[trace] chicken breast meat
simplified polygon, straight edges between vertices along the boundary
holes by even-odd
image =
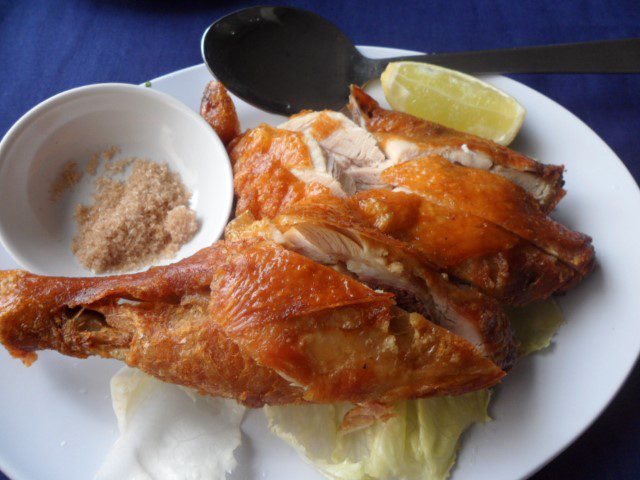
[[[280,125],[280,129],[304,133],[318,143],[331,163],[337,165],[342,173],[353,186],[353,190],[363,190],[375,188],[386,188],[385,184],[379,177],[380,172],[394,163],[387,160],[375,137],[365,129],[360,127],[342,113],[328,110],[317,112],[303,112],[293,116],[286,122]]]

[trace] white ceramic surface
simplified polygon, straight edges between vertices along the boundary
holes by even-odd
[[[56,201],[51,200],[51,186],[68,161],[75,161],[82,172],[93,154],[105,151],[111,146],[118,146],[122,151],[120,157],[142,157],[165,163],[180,174],[185,185],[192,193],[190,205],[196,212],[202,226],[194,238],[182,247],[176,258],[183,258],[212,243],[220,237],[231,210],[233,198],[231,168],[224,146],[209,125],[192,110],[174,98],[161,92],[139,86],[123,84],[98,84],[69,90],[47,100],[24,115],[9,131],[0,144],[0,240],[21,266],[37,273],[68,276],[91,275],[71,253],[70,246],[75,231],[74,208],[79,203],[91,203],[93,177],[85,173],[80,183]]]
[[[597,417],[617,392],[633,365],[640,348],[640,300],[634,275],[640,270],[640,251],[636,246],[639,235],[640,192],[633,179],[609,147],[575,116],[544,96],[519,83],[503,77],[487,77],[488,81],[516,97],[529,111],[515,148],[550,163],[564,163],[567,167],[566,178],[568,194],[554,215],[571,227],[592,234],[598,257],[598,267],[583,284],[559,300],[567,320],[549,351],[522,360],[497,391],[491,409],[495,421],[466,433],[453,480],[510,480],[527,477],[559,453]],[[67,480],[92,478],[118,433],[109,398],[109,378],[118,368],[118,362],[93,359],[80,361],[47,352],[28,370],[0,349],[0,467],[16,480]],[[251,411],[243,426],[243,445],[236,454],[240,463],[232,479],[318,479],[322,478],[282,442],[269,433],[261,411]],[[155,80],[152,88],[168,93],[196,110],[203,88],[211,76],[202,64]],[[258,111],[238,100],[236,104],[244,129],[265,122],[276,124],[281,118]],[[411,52],[365,46],[362,51],[371,56],[395,56]],[[0,251],[0,268],[7,268],[15,265],[4,251]],[[378,84],[370,87],[376,98],[383,98]]]

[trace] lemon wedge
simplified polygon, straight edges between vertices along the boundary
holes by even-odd
[[[381,82],[386,98],[393,109],[400,111],[462,131],[477,135],[494,141],[506,146],[515,138],[523,123],[526,113],[526,109],[512,97],[483,81],[460,72],[429,64],[406,61],[390,63],[381,76]]]

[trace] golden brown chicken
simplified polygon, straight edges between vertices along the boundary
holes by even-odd
[[[330,195],[317,195],[290,205],[271,221],[265,220],[253,222],[250,214],[241,215],[227,227],[226,237],[235,239],[262,236],[273,240],[316,261],[342,271],[375,289],[394,293],[397,305],[408,311],[421,313],[439,325],[463,337],[476,347],[480,353],[488,357],[506,371],[513,365],[517,357],[517,345],[507,317],[498,303],[471,287],[451,282],[447,277],[425,266],[409,245],[382,234],[378,229],[367,227],[359,212],[348,199],[343,199]]]
[[[137,274],[92,278],[66,278],[42,277],[17,270],[0,273],[0,340],[11,353],[29,363],[36,359],[36,350],[51,349],[77,357],[93,355],[116,358],[168,382],[189,386],[208,394],[234,398],[250,406],[305,402],[385,403],[407,398],[462,393],[494,385],[505,373],[493,363],[479,354],[469,342],[431,323],[421,315],[403,311],[394,305],[393,295],[375,291],[345,275],[265,240],[221,242],[183,261]]]
[[[369,224],[390,236],[411,245],[426,261],[455,278],[472,285],[503,303],[513,305],[523,305],[567,289],[582,276],[558,259],[519,237],[490,222],[473,215],[438,205],[412,192],[385,190],[367,190],[356,194],[352,199]]]
[[[293,117],[278,129],[264,125],[247,132],[236,141],[230,150],[234,168],[236,193],[238,197],[236,213],[250,212],[258,219],[275,217],[290,205],[312,196],[331,194],[338,197],[349,197],[368,225],[412,246],[429,266],[474,286],[503,303],[521,305],[567,290],[587,274],[593,264],[593,250],[588,237],[572,232],[549,219],[525,190],[504,177],[482,169],[464,167],[441,158],[441,170],[452,174],[433,176],[442,184],[460,174],[459,185],[463,187],[482,187],[481,200],[492,209],[491,214],[465,206],[463,200],[455,205],[443,196],[451,182],[434,194],[425,183],[425,175],[414,178],[415,170],[404,176],[400,175],[413,165],[427,163],[419,157],[399,164],[386,159],[371,135],[338,112],[304,112]],[[370,186],[385,187],[357,191]]]
[[[223,84],[216,81],[212,81],[206,86],[201,103],[200,114],[215,131],[226,146],[229,143],[240,134],[240,123],[232,100]]]
[[[563,166],[549,165],[542,164],[524,155],[489,140],[470,134],[454,130],[404,113],[381,108],[377,102],[357,86],[352,86],[349,104],[349,109],[355,121],[376,136],[380,146],[392,164],[398,164],[419,157],[438,155],[456,164],[493,173],[514,183],[522,188],[536,200],[544,212],[551,212],[564,195]]]
[[[496,385],[517,357],[517,345],[500,303],[522,304],[567,289],[590,271],[594,257],[590,239],[555,222],[546,215],[564,195],[561,167],[547,166],[492,143],[405,115],[385,110],[358,88],[352,89],[351,112],[358,124],[338,112],[304,112],[291,118],[280,128],[263,125],[238,137],[240,127],[233,103],[223,86],[212,81],[205,92],[201,112],[228,147],[233,164],[238,216],[227,230],[227,239],[175,264],[137,274],[95,278],[51,278],[18,271],[0,272],[0,342],[14,355],[28,364],[36,359],[36,350],[51,349],[77,357],[97,355],[119,359],[162,380],[198,389],[202,393],[233,398],[249,406],[311,402],[352,402],[360,406],[344,419],[347,426],[389,416],[385,405],[403,399],[439,395],[455,395]]]
[[[581,276],[587,274],[593,266],[594,253],[590,237],[580,233],[572,231],[548,217],[525,191],[513,183],[501,177],[479,169],[470,169],[452,163],[437,154],[408,161],[385,170],[380,177],[386,182],[422,196],[435,204],[466,215],[471,215],[497,226],[527,241],[571,267]]]
[[[229,152],[233,166],[235,192],[237,197],[236,215],[249,210],[256,218],[269,218],[277,215],[280,209],[305,197],[326,193],[343,194],[340,184],[326,171],[326,165],[319,164],[325,159],[313,141],[305,138],[301,133],[278,129],[265,124],[246,132],[232,144]],[[314,154],[320,161],[316,167],[314,163]]]

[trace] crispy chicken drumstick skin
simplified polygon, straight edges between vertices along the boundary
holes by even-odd
[[[395,306],[392,294],[377,292],[351,278],[266,240],[220,242],[179,263],[137,274],[92,278],[43,277],[16,270],[0,273],[0,340],[11,353],[29,363],[36,359],[36,350],[53,349],[65,354],[80,357],[95,355],[117,358],[163,380],[198,389],[203,393],[234,398],[248,405],[350,401],[355,403],[388,402],[423,396],[457,394],[491,386],[500,380],[505,372],[477,352],[472,344],[414,313],[408,313]]]

